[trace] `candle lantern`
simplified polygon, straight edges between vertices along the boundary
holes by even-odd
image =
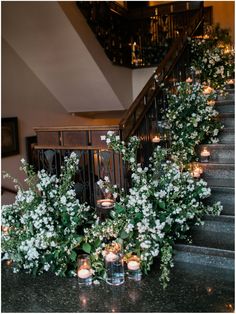
[[[197,164],[195,164],[194,166],[193,164],[192,171],[191,173],[194,178],[198,179],[200,178],[202,173],[203,173],[203,168],[201,167]]]
[[[78,280],[79,284],[84,285],[91,285],[92,283],[92,270],[89,256],[86,254],[82,254],[78,256],[77,268],[77,272]]]
[[[6,226],[2,226],[1,228],[3,233],[6,234],[10,233],[9,232],[10,227]]]
[[[156,144],[160,142],[161,140],[160,136],[158,135],[157,135],[152,138],[152,142]]]
[[[187,84],[188,83],[192,83],[193,80],[189,77],[186,79]]]
[[[106,272],[106,282],[111,285],[120,285],[125,282],[124,281],[124,266],[123,255],[121,249],[121,245],[118,243],[114,243],[113,241],[113,243],[106,246],[104,253],[105,264]]]
[[[204,147],[202,151],[200,153],[200,161],[204,163],[210,162],[209,161],[210,157],[210,153],[208,149],[205,147]]]
[[[136,281],[140,281],[142,276],[140,265],[140,258],[138,256],[134,255],[127,260],[127,262],[128,278]]]
[[[214,89],[209,86],[205,86],[203,92],[203,94],[207,95],[213,93]]]
[[[103,221],[109,216],[110,212],[114,207],[115,201],[107,198],[108,199],[103,199],[97,200],[97,205],[96,207],[98,215],[101,221]]]
[[[207,103],[208,105],[213,106],[215,105],[215,100],[208,100]]]

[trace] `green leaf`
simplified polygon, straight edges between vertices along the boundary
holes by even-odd
[[[121,239],[125,239],[128,238],[129,234],[123,230],[122,230],[120,234]]]
[[[161,209],[165,209],[166,207],[164,202],[160,201],[159,202],[159,206]]]
[[[70,257],[70,258],[72,262],[76,261],[77,257],[77,255],[75,251],[72,251]]]
[[[120,205],[121,204],[116,203],[115,206],[115,210],[117,213],[121,213],[125,211],[125,208]]]
[[[89,254],[91,251],[91,245],[88,243],[84,243],[82,246],[82,248],[85,252]]]
[[[99,247],[101,243],[101,240],[100,239],[96,239],[94,242],[94,244],[95,248]]]

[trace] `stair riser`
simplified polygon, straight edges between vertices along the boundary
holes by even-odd
[[[220,131],[219,138],[219,143],[229,144],[234,143],[235,139],[235,135],[234,130],[227,131],[229,130],[226,130],[226,129],[221,132]]]
[[[202,178],[207,181],[209,186],[217,186],[217,187],[221,186],[230,187],[234,187],[234,177],[235,173],[233,167],[231,166],[225,167],[227,166],[221,167],[220,163],[217,167],[211,165],[203,164],[201,164],[204,170],[203,175],[202,173]]]
[[[230,215],[234,216],[235,214],[235,207],[234,209],[235,202],[234,189],[226,189],[218,188],[220,189],[212,188],[211,191],[211,195],[210,197],[206,199],[206,204],[210,204],[211,205],[216,202],[220,201],[223,207],[223,209],[222,214],[226,215]]]
[[[206,247],[210,247],[215,248],[227,250],[234,250],[234,224],[221,222],[217,221],[216,222],[212,221],[205,221],[204,225],[193,228],[192,238],[193,240],[193,245],[198,245]]]
[[[226,96],[218,96],[217,99],[218,101],[233,100],[234,100],[235,95],[233,91],[232,90],[230,91],[229,92]]]
[[[223,104],[219,103],[215,105],[215,108],[218,112],[223,113],[234,113],[234,107],[235,107],[233,103],[230,102],[229,104]]]
[[[222,118],[220,119],[222,123],[224,126],[225,127],[234,128],[235,124],[235,119],[233,118],[229,118],[225,117],[227,118]]]
[[[204,265],[212,267],[214,267],[222,269],[227,269],[234,270],[234,259],[232,258],[223,257],[219,256],[212,256],[206,255],[196,254],[189,252],[175,251],[174,257],[174,261],[177,262],[184,263],[188,263],[200,265]]]

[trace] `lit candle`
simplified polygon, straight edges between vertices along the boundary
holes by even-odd
[[[228,81],[227,79],[227,84],[234,84],[234,80],[233,79],[229,79]]]
[[[104,207],[109,207],[113,206],[114,202],[111,200],[105,200],[101,202],[101,206]]]
[[[192,80],[189,76],[186,80],[187,83],[192,83]]]
[[[209,157],[210,156],[210,152],[208,151],[206,147],[204,147],[203,151],[199,154],[204,157]]]
[[[118,257],[117,254],[112,253],[114,252],[109,252],[106,256],[105,258],[107,262],[112,262],[116,261]]]
[[[208,99],[207,104],[212,106],[215,105],[215,100],[209,100]]]
[[[85,279],[91,276],[91,272],[90,270],[85,268],[82,268],[78,270],[78,277],[82,279]]]
[[[160,136],[155,136],[152,140],[153,143],[159,143],[161,141]]]
[[[138,270],[140,267],[140,265],[138,261],[132,260],[128,262],[127,266],[129,270]]]
[[[6,261],[6,265],[9,266],[11,266],[13,262],[11,259],[10,259]]]
[[[203,94],[209,94],[213,92],[213,88],[212,88],[209,86],[205,87],[204,86]]]
[[[200,176],[200,172],[199,171],[195,169],[194,171],[193,169],[192,176],[195,178],[199,178]]]
[[[7,226],[2,226],[2,229],[3,233],[8,234],[9,230],[9,227]]]

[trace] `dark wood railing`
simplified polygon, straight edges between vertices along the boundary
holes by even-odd
[[[162,118],[163,112],[167,106],[167,98],[164,90],[174,87],[175,82],[185,80],[187,75],[188,76],[193,74],[189,72],[190,64],[190,58],[188,48],[188,37],[191,37],[202,24],[203,22],[203,6],[198,10],[197,10],[189,25],[186,25],[186,30],[182,37],[177,38],[173,44],[158,68],[146,84],[127,112],[125,116],[120,123],[120,127],[123,139],[126,140],[129,136],[136,135],[140,137],[143,150],[146,156],[140,156],[142,162],[147,161],[153,148],[152,139],[157,133],[161,136],[162,144],[167,146],[168,130],[163,129],[164,122]]]
[[[121,155],[116,153],[112,150],[108,149],[106,142],[101,140],[101,135],[105,135],[109,129],[120,135],[119,126],[112,126],[93,126],[58,127],[43,127],[35,128],[38,141],[33,150],[34,158],[33,157],[35,170],[45,169],[49,173],[59,175],[61,170],[61,166],[64,162],[64,157],[70,155],[72,151],[76,153],[79,159],[79,163],[75,177],[75,188],[78,198],[82,201],[86,201],[93,206],[97,199],[102,198],[102,193],[97,184],[98,180],[108,175],[112,184],[116,184],[120,188],[126,188],[126,175],[125,166],[122,160]]]
[[[91,1],[78,1],[77,4],[97,38],[104,49],[107,55],[114,64],[121,65],[134,68],[141,67],[157,66],[161,61],[171,45],[173,40],[181,36],[185,33],[186,25],[189,25],[196,12],[203,3],[200,1],[179,1],[148,7],[142,7],[142,9],[127,9],[112,1]]]

